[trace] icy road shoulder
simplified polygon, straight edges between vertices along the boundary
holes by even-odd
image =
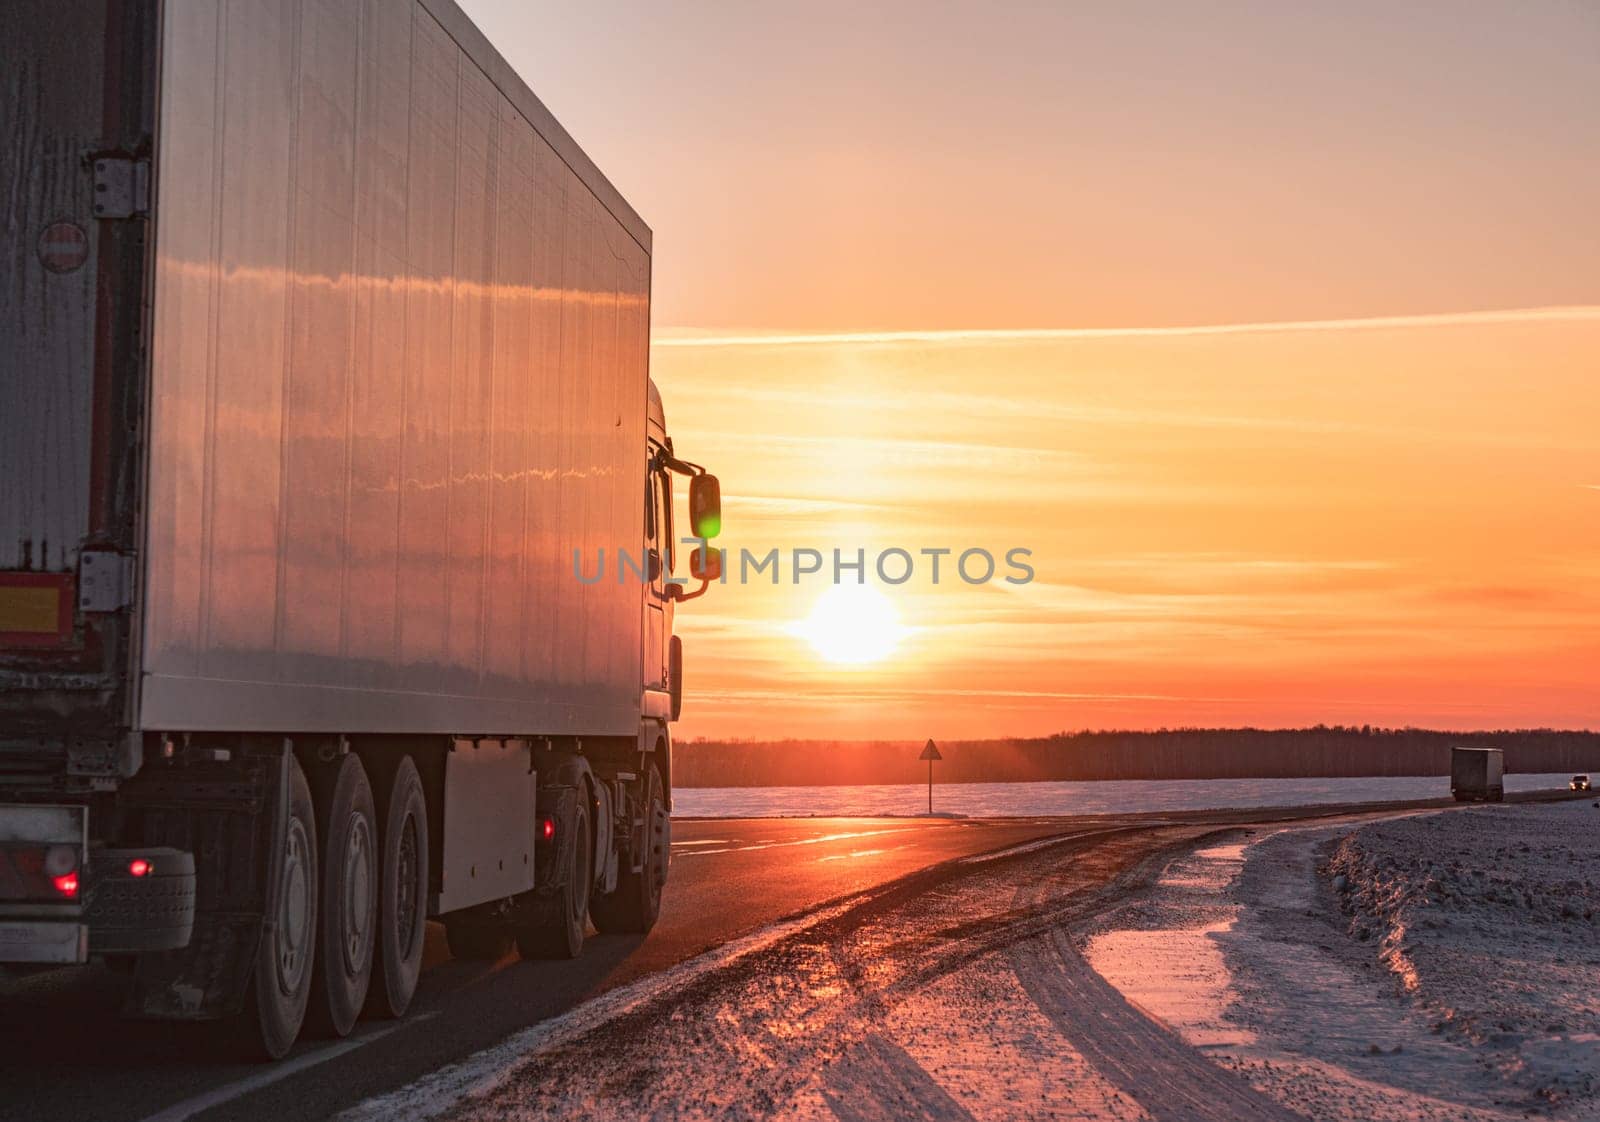
[[[442,1116],[452,1118],[740,1119],[763,1117],[871,1122],[914,1117],[958,1122],[1061,1117],[1101,1119],[1183,1118],[1203,1122],[1290,1122],[1286,1112],[1134,1010],[1082,961],[1066,932],[1147,882],[1151,874],[1215,827],[1144,825],[1093,830],[1020,846],[990,858],[947,861],[765,934],[758,943],[709,963],[692,962],[653,979],[647,992],[581,1006],[567,1024],[533,1030],[432,1079],[369,1102],[346,1118]]]
[[[1152,888],[1101,919],[1083,940],[1087,961],[1133,1003],[1288,1108],[1315,1119],[1513,1118],[1535,1111],[1559,1118],[1600,1119],[1600,1009],[1595,968],[1600,962],[1600,812],[1586,801],[1547,805],[1494,806],[1388,819],[1367,825],[1292,829],[1209,848],[1175,860]]]

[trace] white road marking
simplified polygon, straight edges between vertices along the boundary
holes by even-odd
[[[846,853],[825,855],[817,859],[819,863],[873,856],[905,849],[911,848],[911,843],[900,845],[856,850]]]
[[[719,849],[703,849],[681,854],[681,856],[698,856],[734,852],[748,852],[776,848],[818,844],[835,841],[909,831],[919,827],[903,827],[888,829],[838,833],[787,841],[772,841],[739,846],[730,846]]]
[[[1078,833],[1054,836],[992,852],[973,855],[958,859],[961,865],[980,864],[999,859],[1037,851],[1103,832],[1101,829]]]
[[[438,1016],[438,1011],[431,1011],[402,1021],[397,1021],[306,1052],[278,1063],[255,1074],[181,1101],[147,1118],[143,1122],[182,1122],[202,1112],[235,1100],[249,1093],[368,1045],[403,1027],[413,1026]]]

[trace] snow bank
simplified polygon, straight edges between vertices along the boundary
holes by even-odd
[[[1316,1122],[1361,1118],[1372,1122],[1507,1122],[1534,1114],[1571,1122],[1600,1121],[1600,811],[1586,802],[1484,807],[1279,829],[1203,849],[1174,862],[1150,891],[1136,895],[1080,933],[1090,964],[1140,1008],[1286,1106]]]
[[[1549,1103],[1600,1092],[1600,933],[1600,811],[1587,801],[1549,806],[1494,806],[1367,825],[1340,840],[1318,872],[1331,890],[1351,939],[1373,945],[1378,963],[1393,976],[1403,996],[1433,1017],[1433,1031],[1469,1044],[1510,1083]]]

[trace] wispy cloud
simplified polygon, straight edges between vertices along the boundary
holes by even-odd
[[[1228,571],[1257,571],[1288,574],[1350,571],[1357,572],[1381,571],[1396,568],[1398,563],[1395,559],[1298,558],[1251,556],[1219,551],[1185,552],[1148,552],[1093,559],[1084,563],[1086,567],[1141,571],[1180,571],[1186,573]]]
[[[1090,403],[1042,400],[1036,395],[994,395],[933,391],[919,386],[915,392],[829,392],[825,400],[829,410],[848,410],[857,415],[869,413],[897,413],[915,416],[957,416],[968,419],[978,415],[1055,421],[1199,428],[1265,429],[1295,432],[1353,433],[1373,431],[1371,426],[1325,419],[1274,417],[1110,406]],[[779,406],[817,407],[819,400],[815,387],[734,386],[693,382],[673,389],[676,397],[699,397],[725,401],[733,399]]]
[[[931,463],[947,468],[1014,468],[1033,471],[1044,467],[1072,464],[1082,466],[1084,457],[1069,451],[1050,447],[1033,447],[963,441],[941,441],[889,436],[879,437],[843,436],[828,432],[774,434],[729,433],[721,435],[721,443],[728,446],[745,446],[770,451],[781,448],[836,461],[853,457],[850,462],[858,465],[869,462],[882,466],[898,466],[924,471]]]
[[[653,346],[681,348],[815,346],[879,344],[1022,342],[1049,340],[1182,337],[1456,327],[1514,323],[1600,321],[1600,305],[1561,306],[1376,317],[1148,327],[992,329],[834,332],[820,333],[751,333],[734,335],[668,334],[653,339]]]
[[[979,699],[1015,699],[1061,701],[1128,701],[1182,703],[1237,703],[1249,700],[1241,697],[1216,697],[1152,694],[1006,690],[887,688],[867,687],[856,689],[808,690],[804,700],[814,702],[823,699],[836,702],[881,702],[915,701],[955,696]],[[793,691],[775,691],[758,689],[712,688],[701,692],[701,698],[719,701],[755,701],[765,703],[796,702]]]
[[[833,499],[820,499],[789,496],[761,496],[730,493],[730,498],[735,498],[740,516],[766,517],[807,516],[838,513],[884,513],[902,509],[895,504]]]
[[[976,418],[990,418],[1005,422],[1057,422],[1101,426],[1138,426],[1169,429],[1230,430],[1337,436],[1369,436],[1415,442],[1549,448],[1553,445],[1548,433],[1527,434],[1479,429],[1432,429],[1416,425],[1395,425],[1321,417],[1235,413],[1143,406],[1118,406],[1084,402],[1041,399],[1037,394],[979,394],[932,390],[919,385],[914,392],[898,391],[872,392],[831,390],[822,398],[814,386],[797,387],[734,385],[706,380],[701,382],[687,381],[671,388],[674,399],[697,399],[707,402],[744,402],[756,407],[769,406],[795,411],[792,416],[812,416],[820,406],[859,417],[873,415],[912,418],[959,418],[967,424]],[[809,439],[832,442],[831,434],[820,433]],[[1582,484],[1589,489],[1600,489],[1600,484]]]

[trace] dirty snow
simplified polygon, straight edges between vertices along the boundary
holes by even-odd
[[[1096,1122],[1148,1122],[1150,1116],[1094,1070],[1029,998],[1003,957],[985,956],[889,1008],[865,1048],[858,1046],[830,1065],[780,1112],[795,1122],[852,1122],[875,1117],[865,1104],[883,1097],[884,1084],[902,1087],[903,1116],[1001,1122],[1020,1118],[1081,1119]]]
[[[444,1074],[363,1104],[346,1119],[395,1117],[739,1119],[757,1117],[873,1122],[912,1117],[958,1122],[1077,1118],[1101,1122],[1139,1122],[1154,1116],[1205,1122],[1291,1122],[1241,1081],[1217,1069],[1137,1013],[1100,1016],[1106,1000],[1123,1005],[1073,948],[1065,932],[1127,891],[1206,828],[1188,826],[1063,839],[1052,847],[1018,847],[1010,861],[946,864],[840,905],[845,911],[801,922],[742,955],[657,989],[640,1002],[609,1010],[607,996],[574,1010],[562,1031],[534,1030]],[[1181,1112],[1143,1108],[1145,1101],[1184,1104]]]
[[[1535,1114],[1564,1119],[1600,1119],[1600,887],[1600,809],[1584,801],[1551,805],[1495,806],[1391,818],[1367,825],[1287,829],[1205,849],[1171,863],[1158,884],[1101,920],[1084,935],[1089,962],[1138,1007],[1278,1101],[1312,1119],[1504,1119]]]

